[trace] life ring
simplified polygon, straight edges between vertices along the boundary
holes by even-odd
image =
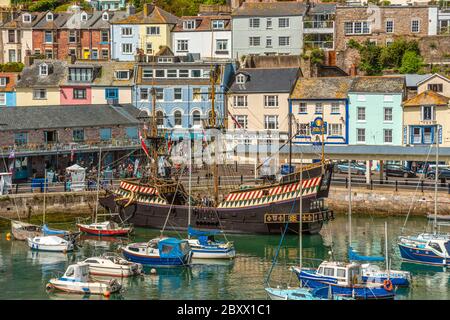
[[[387,279],[383,281],[383,286],[386,291],[392,291],[393,289],[393,285],[391,280]]]

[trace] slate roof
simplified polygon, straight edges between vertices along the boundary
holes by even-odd
[[[46,14],[43,12],[31,12],[27,14],[31,14],[31,22],[29,23],[24,23],[22,18],[25,13],[26,13],[28,12],[24,12],[19,15],[19,16],[12,20],[7,22],[2,25],[2,28],[11,29],[31,29],[36,23],[40,21],[40,19]]]
[[[47,13],[51,12],[52,11],[48,11],[44,13],[44,17],[36,24],[33,27],[33,29],[59,29],[63,27],[66,23],[69,18],[74,14],[70,12],[63,12],[53,13],[53,20],[51,21],[47,21],[46,17]]]
[[[419,82],[423,81],[423,80],[428,78],[433,74],[426,74],[422,75],[416,74],[405,74],[406,86],[407,87],[417,87]]]
[[[313,3],[315,2],[311,3],[311,7],[309,8],[308,13],[318,14],[322,13],[327,14],[332,14],[336,12],[336,4],[318,3]]]
[[[350,88],[349,92],[356,92],[379,93],[400,93],[404,92],[405,80],[403,76],[366,76],[362,77],[355,77]]]
[[[164,10],[156,6],[155,6],[151,13],[147,17],[144,13],[144,11],[141,11],[135,14],[119,20],[112,22],[112,24],[172,24],[176,25],[179,18]]]
[[[231,15],[217,15],[211,16],[183,16],[179,21],[173,31],[176,32],[189,32],[208,31],[212,31],[212,20],[224,20],[224,29],[215,29],[214,32],[225,31],[231,31]],[[196,25],[195,29],[189,30],[183,29],[183,21],[196,20]]]
[[[450,82],[450,79],[446,77],[443,75],[436,73],[434,73],[425,78],[421,80],[417,83],[418,86],[422,84],[424,82],[436,77],[447,82]]]
[[[59,85],[66,75],[66,68],[67,64],[66,61],[58,60],[35,60],[32,65],[23,69],[20,79],[17,83],[17,88],[36,87],[54,87]],[[46,76],[39,76],[39,66],[45,62],[49,67],[49,74]]]
[[[40,129],[84,127],[95,127],[119,125],[138,125],[140,122],[137,118],[145,115],[138,109],[130,105],[115,106],[105,105],[73,105],[69,106],[16,107],[16,108],[0,107],[0,123],[7,124],[0,126],[0,131],[10,131]]]
[[[90,28],[93,29],[109,29],[110,27],[110,23],[113,23],[117,21],[122,20],[129,16],[127,11],[106,11],[109,15],[109,19],[110,20],[106,21],[102,19],[103,12],[99,12],[99,17],[92,23]]]
[[[268,2],[254,3],[244,2],[240,7],[235,9],[232,13],[232,16],[237,16],[235,17],[244,16],[296,16],[305,15],[307,8],[305,4],[295,1],[290,1],[286,2]]]
[[[440,94],[430,90],[427,90],[404,102],[402,106],[408,107],[412,106],[431,105],[448,105],[450,98],[448,98]]]
[[[266,93],[264,92],[273,93],[289,93],[298,76],[300,71],[298,67],[296,68],[244,68],[240,69],[236,72],[236,76],[241,73],[247,75],[247,81],[243,84],[237,84],[234,78],[229,90],[232,93],[246,92],[249,93]]]
[[[290,99],[346,99],[349,90],[353,80],[353,78],[349,77],[320,77],[316,78],[298,78],[292,91],[290,95]]]

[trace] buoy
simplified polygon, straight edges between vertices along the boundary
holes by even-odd
[[[10,233],[6,233],[6,240],[9,241],[11,240],[11,234]]]
[[[156,274],[156,269],[154,268],[153,267],[150,271],[151,274]]]
[[[48,291],[53,290],[54,286],[50,283],[49,282],[46,286],[46,288]]]
[[[103,293],[104,297],[109,298],[110,296],[110,291],[106,291]]]

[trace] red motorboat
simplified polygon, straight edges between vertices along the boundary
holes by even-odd
[[[104,236],[125,236],[132,232],[133,229],[131,225],[125,226],[121,226],[117,223],[112,221],[106,221],[102,222],[88,224],[82,224],[78,223],[77,226],[81,232],[93,235]]]

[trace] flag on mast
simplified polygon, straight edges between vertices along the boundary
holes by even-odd
[[[139,131],[139,137],[141,142],[141,146],[148,158],[150,158],[148,147],[146,146],[145,141],[142,136],[141,131]]]

